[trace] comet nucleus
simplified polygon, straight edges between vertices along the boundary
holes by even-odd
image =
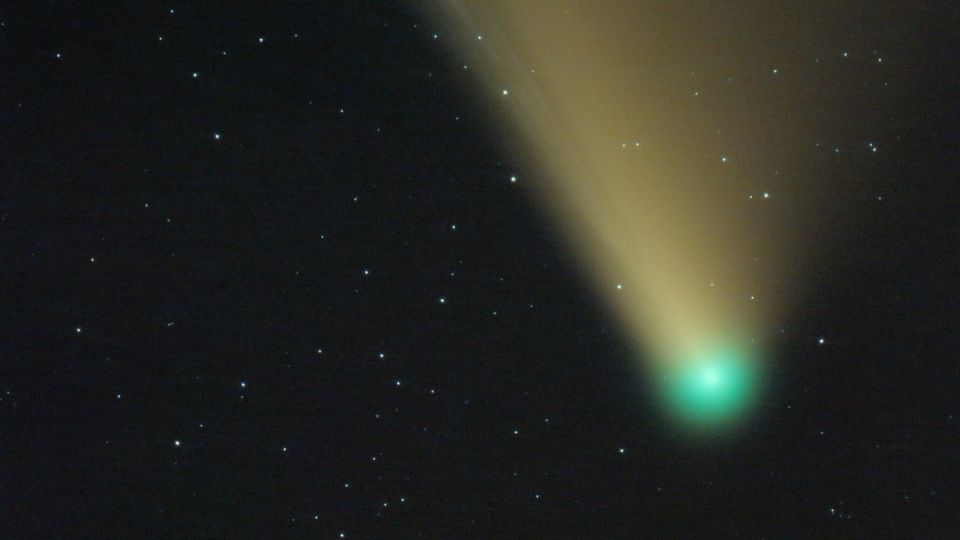
[[[720,347],[689,358],[671,362],[662,380],[664,396],[671,413],[698,424],[719,425],[737,418],[748,409],[758,389],[759,378],[757,363],[745,353],[731,347]]]

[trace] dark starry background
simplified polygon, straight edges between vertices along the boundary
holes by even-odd
[[[877,120],[876,152],[858,132],[810,142],[809,171],[837,187],[819,195],[830,210],[824,233],[835,232],[825,256],[808,270],[812,286],[784,328],[775,352],[776,372],[753,421],[726,443],[691,447],[654,411],[649,376],[531,195],[536,173],[512,154],[488,102],[469,91],[450,44],[409,2],[337,2],[203,3],[13,2],[0,7],[0,527],[3,537],[390,538],[957,537],[960,496],[960,296],[958,292],[958,10],[945,1],[905,10],[900,3],[852,3],[831,8],[854,29],[845,40],[791,52],[801,82],[833,102],[836,126],[858,126],[858,114]],[[753,67],[750,61],[713,66],[717,81]],[[913,34],[884,35],[884,17],[897,17]],[[892,86],[898,101],[874,101]]]

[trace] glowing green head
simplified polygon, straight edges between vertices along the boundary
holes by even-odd
[[[743,353],[731,348],[718,348],[693,358],[677,362],[669,368],[663,380],[666,400],[672,412],[684,419],[699,424],[723,424],[736,419],[748,408],[757,390],[758,378],[756,363]]]

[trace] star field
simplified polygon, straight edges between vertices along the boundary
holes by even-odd
[[[456,35],[409,3],[366,1],[232,5],[149,2],[94,5],[21,3],[0,9],[2,197],[0,201],[0,464],[0,529],[3,537],[420,538],[952,537],[960,531],[955,512],[960,471],[960,296],[957,285],[960,69],[955,66],[957,10],[944,3],[809,8],[813,31],[781,22],[785,4],[685,2],[676,11],[706,21],[702,36],[677,39],[687,53],[670,57],[655,90],[669,97],[689,160],[744,188],[724,207],[764,232],[800,222],[813,256],[737,297],[757,309],[799,280],[806,285],[796,307],[775,322],[767,386],[750,421],[722,441],[692,443],[662,416],[649,384],[655,381],[540,203],[545,173],[517,150],[517,136],[493,111],[523,94],[519,80],[475,81],[480,69],[452,43],[487,44],[494,36]],[[639,124],[633,133],[608,133],[604,151],[648,156],[652,144]],[[631,294],[631,275],[604,283],[610,295]],[[703,295],[729,287],[721,278],[704,274]],[[743,9],[770,28],[748,29]]]

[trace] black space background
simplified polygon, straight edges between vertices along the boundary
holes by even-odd
[[[731,443],[691,447],[659,417],[649,394],[648,375],[526,188],[529,171],[509,153],[485,103],[464,90],[468,77],[449,66],[410,2],[297,2],[293,3],[21,2],[0,7],[0,404],[0,529],[4,538],[132,537],[558,538],[725,538],[957,537],[960,496],[960,298],[957,283],[960,75],[956,10],[945,3],[917,10],[919,56],[901,58],[915,74],[899,143],[882,148],[891,156],[875,179],[887,199],[881,206],[843,195],[834,202],[837,233],[776,348],[777,368],[754,421]]]

